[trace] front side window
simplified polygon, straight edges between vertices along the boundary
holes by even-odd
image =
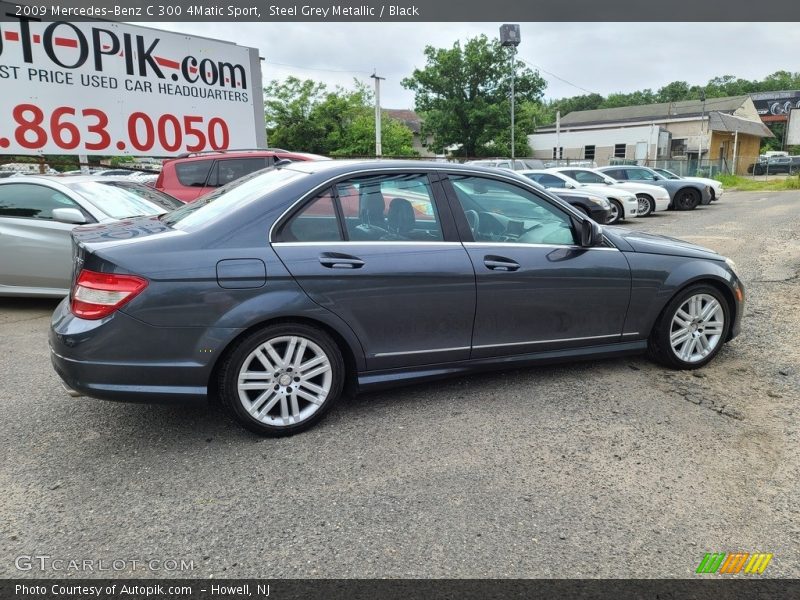
[[[655,181],[656,177],[650,172],[644,169],[626,169],[628,179],[638,181]]]
[[[480,242],[572,245],[576,243],[570,216],[534,193],[509,183],[481,177],[450,175],[450,179],[475,241]]]
[[[542,174],[538,181],[542,185],[548,188],[566,188],[566,182],[562,179],[558,177],[551,174]]]
[[[11,184],[0,186],[0,217],[17,217],[49,220],[53,219],[52,210],[59,208],[74,208],[80,210],[79,206],[72,200],[64,194],[46,186],[30,184]]]
[[[213,169],[207,185],[210,187],[219,187],[225,185],[253,172],[266,168],[267,164],[265,158],[259,157],[251,158],[240,158],[218,159]]]

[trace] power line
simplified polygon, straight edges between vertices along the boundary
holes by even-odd
[[[523,59],[519,59],[519,61],[527,65],[527,66],[535,68],[575,88],[585,92],[589,94],[596,94],[597,92],[592,91],[571,82],[545,69],[540,66],[527,61]]]
[[[311,71],[328,72],[335,73],[339,73],[360,74],[371,75],[370,71],[365,71],[354,69],[335,69],[319,68],[299,66],[267,60],[266,63],[268,64],[290,68]]]

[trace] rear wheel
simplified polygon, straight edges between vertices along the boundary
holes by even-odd
[[[674,205],[677,210],[685,211],[688,210],[693,210],[700,204],[701,200],[700,194],[697,190],[690,188],[685,188],[678,191],[674,200]]]
[[[637,217],[646,217],[651,215],[655,210],[655,203],[653,199],[649,196],[645,194],[637,194],[638,206]]]
[[[222,365],[218,382],[220,396],[224,405],[244,427],[259,434],[271,436],[285,436],[303,431],[319,421],[341,394],[345,372],[344,363],[340,351],[329,335],[318,328],[303,324],[286,323],[266,327],[244,338],[232,349]]]
[[[613,225],[618,223],[622,220],[624,215],[622,207],[618,201],[614,199],[610,200],[611,209],[611,213],[607,224]]]
[[[730,326],[730,310],[727,302],[719,290],[712,286],[699,284],[691,286],[679,294],[668,304],[651,333],[648,348],[651,357],[665,365],[675,369],[695,369],[703,366],[712,360],[722,347],[727,337]]]

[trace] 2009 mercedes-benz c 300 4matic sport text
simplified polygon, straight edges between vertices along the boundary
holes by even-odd
[[[692,369],[705,365],[739,330],[745,293],[730,261],[710,250],[672,239],[598,225],[567,204],[512,172],[438,163],[380,161],[323,161],[280,165],[245,177],[197,201],[164,215],[78,228],[73,235],[74,269],[71,293],[54,312],[50,340],[53,364],[70,392],[103,399],[143,401],[198,400],[214,394],[247,429],[278,436],[297,432],[317,422],[340,395],[347,380],[360,390],[492,368],[647,352],[671,368]]]

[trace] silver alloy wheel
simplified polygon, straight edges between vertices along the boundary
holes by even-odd
[[[237,388],[240,401],[245,410],[256,420],[271,426],[287,426],[299,423],[311,417],[327,399],[331,389],[333,374],[329,358],[320,346],[303,336],[280,336],[264,342],[248,355],[244,361],[238,375]]]
[[[611,209],[611,213],[609,223],[615,223],[620,220],[621,216],[620,215],[620,210],[616,202],[610,200]]]
[[[637,216],[648,216],[652,211],[651,207],[651,203],[649,199],[645,197],[637,197],[638,203],[638,207]]]
[[[673,352],[677,358],[688,363],[694,363],[702,361],[721,343],[725,324],[725,313],[719,301],[711,295],[700,293],[692,296],[682,303],[674,315],[670,326],[670,344]]]

